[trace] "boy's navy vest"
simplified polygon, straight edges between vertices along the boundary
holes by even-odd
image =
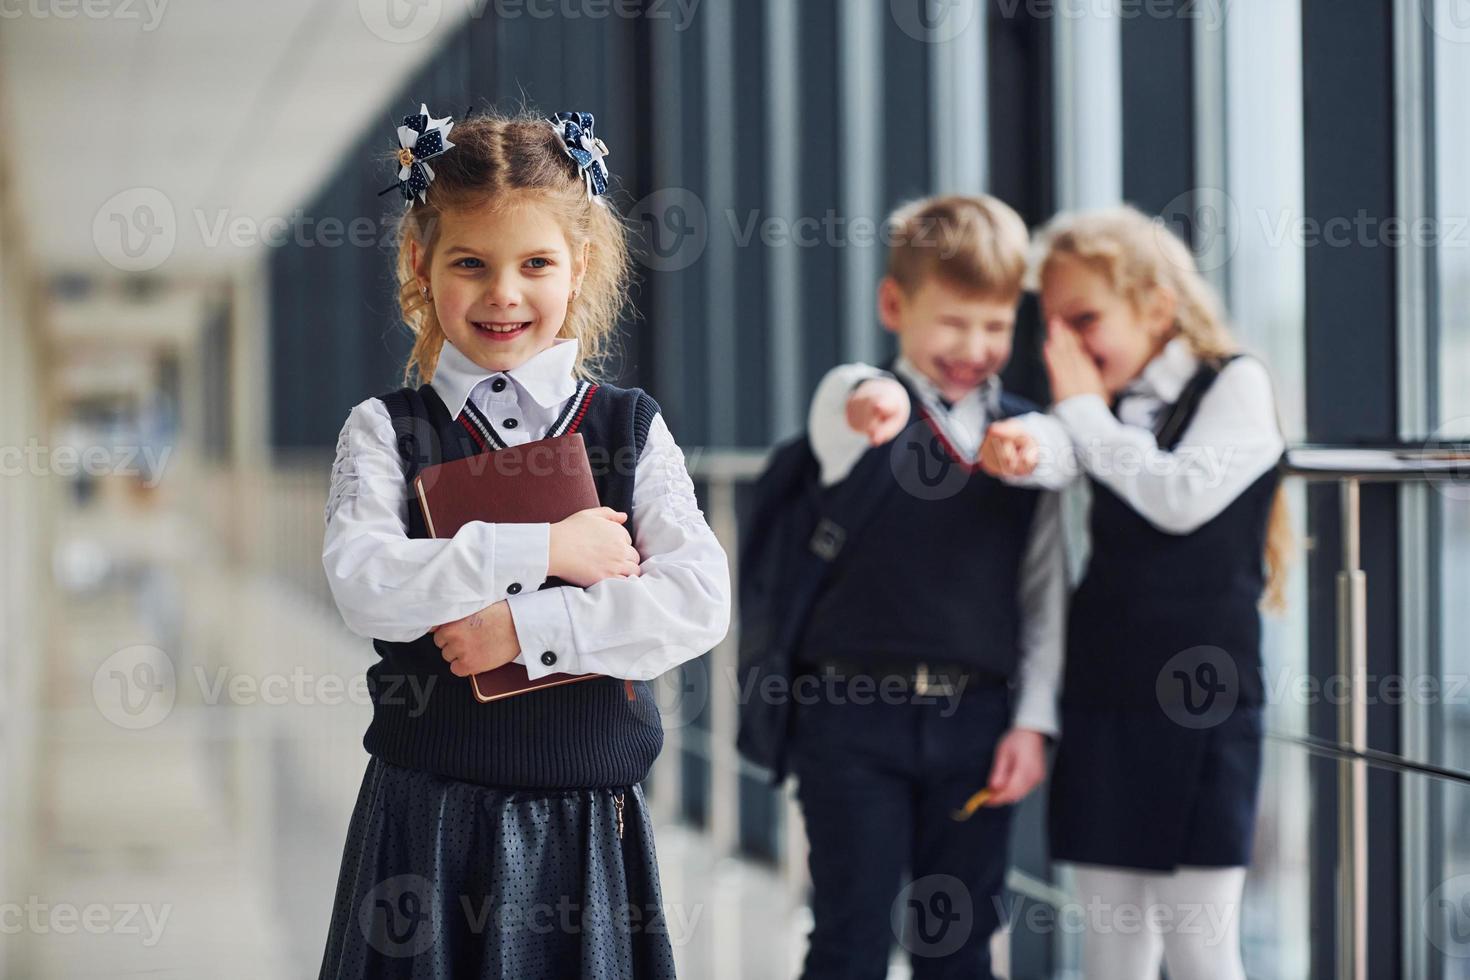
[[[369,753],[391,763],[486,785],[537,788],[586,788],[626,786],[643,780],[664,742],[660,714],[647,682],[602,677],[542,689],[483,704],[474,699],[469,679],[452,674],[430,632],[410,642],[373,641],[381,660],[366,671],[375,714],[362,742]],[[637,517],[632,508],[634,468],[659,405],[641,389],[582,383],[549,434],[582,433],[601,504],[629,514],[626,529],[633,536]],[[413,538],[430,537],[411,489],[420,468],[496,449],[498,436],[471,402],[456,420],[429,383],[379,395],[392,419],[409,488],[408,533]],[[554,587],[560,580],[550,579],[540,587]],[[539,650],[526,650],[527,658],[541,655]]]
[[[894,441],[868,451],[888,455],[888,465],[876,468],[883,478],[897,483],[861,530],[847,538],[828,585],[815,602],[797,660],[812,665],[827,657],[887,662],[911,660],[969,665],[1002,681],[1011,676],[1017,663],[1021,617],[1018,585],[1040,490],[1009,486],[959,458],[906,379],[896,375],[910,396],[912,421]],[[1036,410],[1023,399],[1006,394],[1001,399],[1001,418]]]
[[[1158,707],[1161,697],[1179,696],[1178,672],[1189,675],[1187,684],[1230,685],[1239,705],[1261,705],[1263,698],[1260,651],[1261,624],[1258,606],[1266,582],[1263,555],[1270,514],[1281,473],[1275,465],[1244,490],[1220,514],[1188,534],[1172,534],[1154,527],[1113,491],[1094,478],[1088,478],[1093,496],[1090,519],[1091,551],[1088,567],[1070,605],[1062,705],[1066,707]],[[1174,450],[1224,363],[1204,362],[1176,402],[1160,413],[1156,436],[1160,450]]]

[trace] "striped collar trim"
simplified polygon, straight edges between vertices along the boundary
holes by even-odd
[[[968,473],[980,472],[981,466],[978,451],[975,458],[968,460],[963,457],[945,429],[942,421],[933,414],[926,405],[921,402],[918,406],[919,414],[926,423],[944,451],[951,461]]]
[[[598,386],[586,380],[579,380],[575,391],[558,417],[549,428],[544,438],[556,437],[575,431],[584,418],[592,396]],[[509,446],[500,435],[493,424],[472,401],[467,400],[457,420],[469,431],[479,445],[480,451],[505,449]]]
[[[576,430],[585,415],[590,400],[598,385],[585,380],[579,380],[575,392],[558,418],[550,427],[547,434],[548,438],[562,435]]]
[[[482,451],[490,447],[496,450],[507,448],[507,444],[500,436],[490,421],[471,401],[467,400],[458,418],[461,423],[476,437]]]

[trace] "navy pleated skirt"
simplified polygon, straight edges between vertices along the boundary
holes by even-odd
[[[1154,871],[1172,871],[1181,866],[1236,867],[1250,864],[1261,773],[1264,714],[1261,706],[1238,706],[1219,723],[1198,730],[1182,727],[1159,711],[1062,708],[1062,731],[1048,792],[1049,847],[1054,860]]]
[[[481,786],[370,758],[349,827],[320,979],[419,978],[426,980],[616,980],[675,977],[672,951],[662,907],[652,829],[640,784],[620,789],[519,790]]]

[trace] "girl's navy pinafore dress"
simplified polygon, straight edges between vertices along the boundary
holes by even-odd
[[[1281,472],[1274,466],[1209,522],[1187,535],[1158,531],[1100,481],[1091,480],[1091,557],[1070,607],[1059,742],[1049,793],[1049,840],[1054,860],[1167,872],[1179,866],[1243,866],[1249,863],[1260,775],[1263,727],[1259,600],[1264,587],[1263,552],[1268,520]],[[1174,405],[1162,411],[1156,433],[1160,449],[1174,449],[1221,365],[1204,363]]]
[[[468,679],[452,675],[429,634],[408,643],[373,641],[380,658],[367,672],[375,713],[363,742],[371,756],[352,812],[320,977],[324,980],[392,978],[435,980],[613,980],[675,977],[671,943],[663,912],[652,829],[641,784],[663,742],[659,712],[648,683],[603,677],[544,689],[485,704],[474,700]],[[494,449],[484,437],[488,425],[472,403],[454,419],[429,384],[380,395],[390,410],[410,486],[420,467]],[[640,451],[658,404],[640,390],[583,383],[549,436],[580,430],[590,452]],[[632,467],[593,465],[601,503],[628,513],[632,534]],[[409,535],[429,537],[417,507],[409,506]]]

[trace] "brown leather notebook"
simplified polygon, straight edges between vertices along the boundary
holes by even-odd
[[[579,511],[600,506],[582,434],[574,433],[478,454],[445,463],[424,467],[414,480],[415,492],[430,535],[437,538],[450,538],[463,526],[474,519],[491,523],[555,523]],[[512,663],[471,676],[471,683],[476,700],[487,702],[538,689],[589,679],[603,675],[551,673],[532,681],[523,665]]]

